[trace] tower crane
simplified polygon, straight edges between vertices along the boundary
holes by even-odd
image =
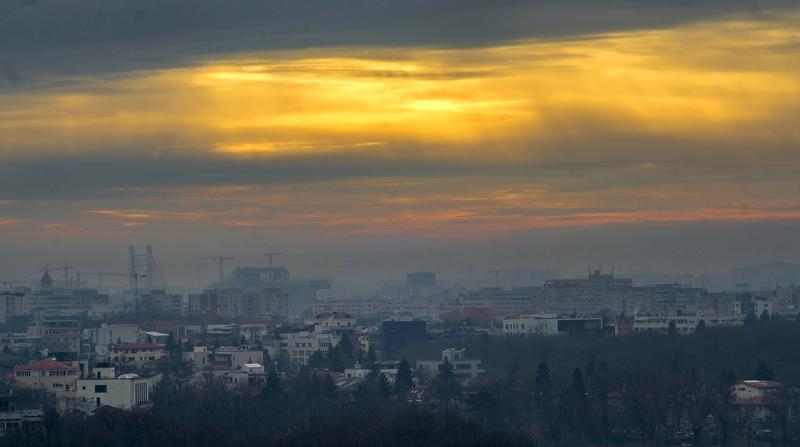
[[[91,273],[87,273],[87,274],[92,275],[97,275],[98,279],[97,283],[98,285],[98,291],[102,291],[102,285],[103,277],[111,276],[122,277],[128,277],[129,275],[124,273],[112,272],[95,272]]]
[[[273,258],[274,256],[284,254],[283,252],[275,251],[274,251],[270,249],[265,253],[264,252],[264,256],[266,256],[268,260],[268,266],[271,270],[273,267]]]
[[[62,266],[64,273],[64,281],[65,285],[69,284],[69,270],[73,268],[74,267],[66,262],[65,261],[63,266]]]
[[[219,276],[219,282],[222,282],[224,279],[224,261],[230,261],[234,260],[234,257],[224,256],[207,256],[205,257],[200,257],[197,259],[209,260],[213,260],[218,262]]]

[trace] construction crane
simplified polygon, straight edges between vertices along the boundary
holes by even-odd
[[[222,282],[224,279],[224,261],[230,261],[234,260],[234,257],[224,256],[207,256],[205,257],[200,257],[197,259],[209,260],[213,260],[218,262],[219,276],[219,282]]]
[[[65,285],[66,285],[70,283],[69,278],[69,270],[73,268],[73,266],[68,264],[67,262],[64,262],[63,268],[64,274],[64,281]]]
[[[98,279],[97,283],[98,285],[98,291],[102,291],[102,283],[103,277],[110,276],[124,277],[128,277],[129,275],[124,273],[112,272],[95,272],[91,273],[87,273],[87,274],[92,275],[97,275]]]
[[[268,259],[268,266],[271,270],[273,267],[273,256],[284,254],[283,252],[269,250],[264,254]]]
[[[147,278],[147,275],[145,274],[134,273],[132,276],[134,283],[134,291],[133,289],[134,297],[134,302],[135,310],[138,312],[140,309],[139,293],[139,289],[138,285],[140,279]]]

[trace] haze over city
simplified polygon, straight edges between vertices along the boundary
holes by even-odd
[[[195,2],[192,6],[137,2],[64,4],[43,2],[8,2],[0,7],[0,152],[0,236],[13,257],[0,260],[7,279],[32,278],[43,265],[69,261],[91,271],[109,263],[123,268],[126,244],[154,244],[176,284],[196,285],[204,274],[191,261],[206,254],[231,254],[255,262],[266,247],[281,247],[286,263],[297,273],[338,277],[352,285],[423,267],[456,276],[475,264],[484,268],[547,268],[575,274],[596,265],[615,266],[623,272],[722,273],[739,266],[774,261],[800,262],[798,183],[798,13],[793,2],[695,2],[690,6],[668,2],[499,2],[305,2]]]
[[[529,446],[800,445],[800,415],[800,254],[800,3],[792,0],[562,0],[80,0],[0,0],[0,404],[0,446],[21,446],[484,445]]]

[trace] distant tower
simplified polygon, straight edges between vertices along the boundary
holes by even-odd
[[[146,245],[144,254],[137,254],[134,246],[128,246],[128,263],[129,289],[132,290],[138,288],[137,284],[138,278],[145,278],[144,289],[148,291],[153,290],[154,264],[153,249],[151,245]]]
[[[145,283],[148,291],[153,289],[153,275],[154,271],[153,264],[153,250],[151,245],[147,245],[145,248],[145,269],[146,279]]]
[[[52,288],[53,281],[51,277],[47,268],[48,267],[46,267],[43,275],[40,280],[41,287],[43,290],[47,290]]]

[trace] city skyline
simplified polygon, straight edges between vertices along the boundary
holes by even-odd
[[[664,2],[623,2],[603,7],[587,1],[560,6],[512,1],[496,6],[445,1],[341,7],[315,2],[298,6],[242,1],[240,10],[209,0],[194,11],[149,4],[129,10],[119,5],[62,6],[48,2],[18,2],[4,6],[0,67],[0,239],[15,258],[0,260],[0,268],[16,279],[47,262],[65,259],[98,269],[97,259],[113,259],[126,243],[157,245],[179,279],[193,276],[184,259],[224,252],[242,256],[255,244],[281,246],[298,270],[348,279],[419,268],[463,270],[476,263],[498,268],[533,266],[577,273],[589,265],[615,265],[626,271],[722,273],[737,266],[775,261],[800,262],[798,180],[798,112],[800,104],[798,11],[791,2],[748,3],[705,1],[688,8]],[[237,21],[236,33],[226,28],[225,21]],[[582,7],[581,20],[569,12]]]

